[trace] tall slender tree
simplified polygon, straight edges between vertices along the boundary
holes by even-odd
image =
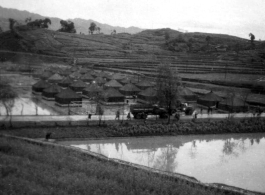
[[[158,66],[157,71],[156,88],[157,86],[157,99],[159,103],[159,105],[164,107],[167,109],[168,115],[168,125],[170,122],[170,117],[172,113],[172,110],[177,106],[179,98],[178,87],[181,83],[181,80],[178,74],[178,72],[177,68],[169,66],[171,65],[169,64],[162,64]]]

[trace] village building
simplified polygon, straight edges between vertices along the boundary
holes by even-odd
[[[69,88],[62,90],[61,92],[55,95],[55,105],[63,107],[74,106],[78,106],[78,107],[82,106],[82,97]]]

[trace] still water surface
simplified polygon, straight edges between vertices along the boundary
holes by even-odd
[[[165,137],[132,138],[124,139],[120,139],[85,141],[69,141],[60,143],[74,146],[104,155],[110,158],[115,158],[150,167],[166,171],[179,173],[194,177],[202,182],[209,183],[221,183],[255,191],[265,192],[265,134],[232,134],[228,135],[207,135],[187,136]]]

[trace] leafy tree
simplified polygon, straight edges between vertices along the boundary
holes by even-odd
[[[32,18],[30,17],[28,18],[26,18],[25,21],[27,23],[31,22]]]
[[[15,99],[16,98],[18,97],[17,93],[14,91],[10,84],[7,80],[1,80],[0,85],[0,104],[2,104],[6,110],[6,116],[10,116],[10,120],[9,121],[11,127],[12,125],[12,109],[14,105]]]
[[[111,33],[111,35],[116,34],[116,30],[114,29]]]
[[[90,34],[91,34],[95,33],[93,32],[97,30],[97,25],[93,22],[91,22],[89,29]]]
[[[74,33],[76,33],[76,30],[73,22],[68,20],[69,21],[62,20],[60,21],[61,27],[62,28],[57,31],[61,32]]]
[[[172,68],[169,64],[162,64],[158,66],[157,71],[158,73],[156,81],[157,93],[157,99],[159,103],[159,105],[164,107],[167,109],[168,115],[168,125],[170,122],[170,116],[172,113],[172,111],[177,104],[179,99],[178,89],[178,85],[180,85],[181,81],[176,68]]]
[[[11,18],[9,18],[9,27],[12,32],[14,32],[14,26],[17,22],[17,21]]]
[[[35,21],[31,21],[31,17],[29,20],[28,18],[24,21],[28,21],[27,24],[27,26],[41,28],[48,28],[48,24],[51,24],[51,20],[48,18],[42,19],[44,20],[40,19],[36,19]]]
[[[99,27],[97,27],[97,30],[100,35],[101,28]]]
[[[211,40],[211,37],[210,36],[206,36],[205,40],[206,40],[208,46]]]
[[[165,39],[167,42],[170,38],[170,36],[168,32],[165,32]]]
[[[251,32],[249,35],[252,45],[254,43],[255,37]]]

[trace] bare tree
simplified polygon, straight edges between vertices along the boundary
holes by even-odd
[[[156,83],[157,91],[157,97],[159,104],[167,109],[168,115],[168,125],[170,122],[170,116],[172,113],[173,108],[176,106],[179,98],[178,90],[177,86],[181,84],[181,82],[180,78],[178,74],[177,68],[174,68],[169,65],[171,64],[162,64],[158,66],[157,73],[158,71]]]
[[[14,105],[15,101],[15,100],[18,96],[17,94],[13,89],[10,84],[8,80],[1,80],[0,87],[0,105],[1,103],[4,107],[6,111],[6,116],[7,116],[11,117],[9,119],[10,127],[12,127],[12,109]]]

